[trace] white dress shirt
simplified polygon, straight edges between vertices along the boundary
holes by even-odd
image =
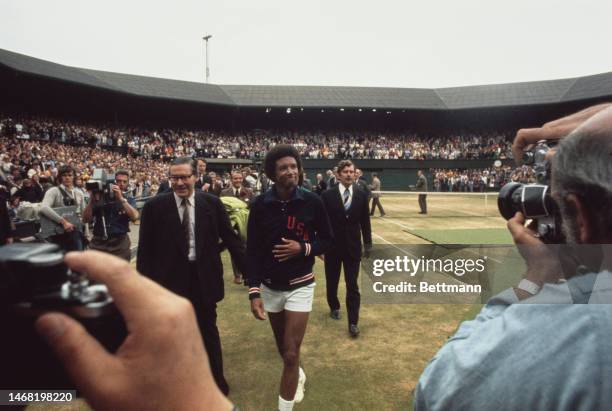
[[[189,198],[188,196],[189,208],[189,217],[190,221],[189,234],[189,250],[188,257],[189,261],[196,261],[195,236],[195,192],[193,192]],[[182,223],[184,208],[182,204],[183,198],[178,196],[174,191],[173,193],[176,203],[180,221]]]

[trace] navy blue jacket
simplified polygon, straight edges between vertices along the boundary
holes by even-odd
[[[260,297],[260,287],[262,283],[274,290],[291,290],[310,284],[314,281],[313,267],[315,256],[325,253],[331,246],[333,239],[330,223],[322,201],[319,196],[301,188],[296,188],[291,199],[285,202],[278,199],[275,187],[258,196],[251,201],[247,236],[247,277],[250,299]],[[272,253],[273,246],[282,244],[282,238],[298,241],[302,247],[302,254],[283,262],[276,261]]]

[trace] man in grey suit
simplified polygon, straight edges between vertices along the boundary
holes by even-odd
[[[372,193],[372,204],[371,208],[370,215],[373,216],[376,208],[378,206],[381,218],[385,215],[385,213],[381,203],[380,202],[380,198],[381,182],[379,178],[377,173],[372,173],[372,182],[370,186]]]
[[[417,170],[417,176],[416,190],[423,193],[428,191],[428,185],[427,180],[422,170]],[[427,194],[418,194],[418,201],[420,210],[419,214],[427,214],[427,204],[426,200]]]

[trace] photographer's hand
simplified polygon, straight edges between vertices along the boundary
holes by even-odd
[[[527,271],[524,276],[524,278],[533,282],[541,287],[544,283],[556,283],[561,277],[562,272],[557,255],[553,252],[554,246],[546,244],[540,240],[536,232],[531,228],[525,226],[526,219],[522,213],[517,212],[514,217],[507,221],[507,226],[519,251],[527,266]]]
[[[142,276],[125,261],[105,253],[90,251],[82,253],[68,253],[64,261],[71,269],[88,273],[91,279],[106,284],[119,310],[125,319],[129,335],[115,355],[109,353],[75,320],[63,314],[51,313],[41,316],[36,323],[37,330],[45,337],[63,363],[72,379],[94,409],[108,410],[129,409],[157,409],[232,410],[232,405],[220,392],[211,375],[208,360],[196,322],[193,308],[189,301],[170,292],[147,278]]]
[[[549,122],[538,128],[528,128],[518,130],[512,148],[514,159],[518,165],[522,165],[522,158],[524,151],[528,150],[540,140],[558,140],[568,135],[583,123],[594,115],[611,106],[610,102],[590,107],[581,111],[565,117]],[[550,155],[554,153],[552,149]]]
[[[71,232],[75,230],[75,226],[67,220],[66,219],[62,219],[61,222],[60,222],[63,228],[66,232]]]
[[[123,194],[120,189],[119,186],[112,184],[111,186],[112,190],[114,193],[117,200],[122,201],[124,197],[123,198]]]

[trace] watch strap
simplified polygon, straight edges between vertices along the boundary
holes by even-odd
[[[519,283],[517,287],[517,288],[522,290],[532,295],[535,295],[540,291],[541,287],[537,284],[527,279],[522,279]]]

